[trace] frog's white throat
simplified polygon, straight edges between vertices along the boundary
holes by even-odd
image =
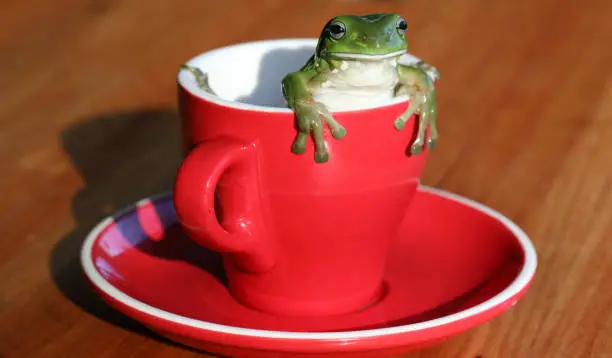
[[[382,105],[387,103],[395,97],[395,88],[398,82],[397,66],[400,58],[390,56],[376,61],[342,60],[338,66],[325,74],[325,80],[319,85],[311,89],[314,100],[323,103],[330,111],[341,110],[348,110],[356,108]]]

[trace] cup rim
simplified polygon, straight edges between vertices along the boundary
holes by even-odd
[[[201,90],[197,85],[193,76],[184,70],[179,70],[177,74],[177,82],[181,89],[193,96],[202,100],[213,103],[219,106],[234,109],[245,111],[251,111],[273,113],[284,113],[291,114],[294,112],[288,107],[282,107],[259,105],[246,103],[224,99]],[[286,44],[291,46],[300,45],[316,47],[318,38],[278,38],[253,41],[240,42],[229,45],[219,47],[200,53],[187,60],[184,64],[190,65],[203,59],[221,55],[223,52],[240,47],[251,47],[276,45],[281,46]],[[366,105],[355,108],[334,110],[330,113],[344,113],[365,110],[385,108],[390,107],[409,100],[408,96],[404,94],[377,105]],[[419,61],[419,58],[407,52],[400,57],[401,63],[410,63]]]
[[[80,260],[84,271],[91,283],[104,293],[121,304],[137,312],[151,316],[164,321],[195,329],[236,336],[292,340],[337,340],[371,338],[398,334],[402,334],[436,328],[447,325],[476,316],[507,302],[526,288],[534,277],[538,263],[535,247],[527,235],[517,224],[501,213],[485,205],[463,196],[445,190],[423,185],[419,185],[418,190],[439,195],[476,210],[498,221],[513,234],[516,240],[521,247],[524,258],[524,263],[520,271],[511,283],[500,292],[485,301],[467,309],[445,316],[421,322],[382,328],[359,330],[352,330],[333,332],[300,332],[246,328],[232,326],[200,320],[165,311],[142,302],[128,295],[114,286],[98,272],[92,258],[92,251],[95,243],[103,231],[113,223],[113,216],[107,218],[103,220],[89,232],[81,249]],[[119,216],[124,212],[128,212],[133,208],[172,194],[167,192],[141,200],[132,206],[125,208],[114,215]]]

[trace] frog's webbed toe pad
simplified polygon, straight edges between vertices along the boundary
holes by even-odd
[[[300,146],[300,144],[295,142],[292,144],[291,151],[295,154],[304,154],[306,150],[305,146]]]
[[[434,149],[437,145],[437,139],[431,138],[429,138],[428,141],[428,146],[430,149]]]
[[[292,152],[296,154],[301,154],[305,153],[308,136],[308,135],[305,134],[300,132],[297,136],[292,144],[291,149]]]
[[[417,155],[421,153],[423,148],[423,144],[420,142],[416,142],[412,144],[410,148],[410,154],[413,155]]]
[[[315,161],[318,163],[324,163],[328,161],[329,159],[329,153],[325,152],[316,152],[315,155]]]
[[[347,133],[345,128],[343,127],[339,127],[341,128],[338,128],[331,130],[333,138],[338,139],[339,139],[343,138],[346,134]]]
[[[394,123],[394,126],[398,131],[403,129],[405,127],[406,123],[406,121],[401,117],[400,117],[396,119]]]

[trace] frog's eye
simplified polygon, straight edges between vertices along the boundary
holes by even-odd
[[[335,22],[329,25],[327,30],[330,36],[335,39],[339,39],[343,37],[345,35],[346,31],[346,26],[344,23],[340,22]]]
[[[403,35],[406,32],[407,28],[407,23],[405,19],[401,18],[400,17],[397,21],[396,27],[399,33]]]

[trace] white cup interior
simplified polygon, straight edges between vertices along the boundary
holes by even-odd
[[[194,95],[219,104],[249,110],[290,112],[282,95],[281,82],[284,76],[301,68],[314,52],[318,39],[308,38],[306,39],[278,39],[241,43],[212,50],[199,55],[189,60],[186,64],[197,67],[209,76],[209,85],[218,96],[211,95],[199,88],[192,73],[188,71],[179,71],[178,82],[188,91]],[[403,63],[411,63],[419,60],[415,57],[406,53],[399,61]],[[403,101],[405,98],[399,97],[383,105],[388,105]]]

